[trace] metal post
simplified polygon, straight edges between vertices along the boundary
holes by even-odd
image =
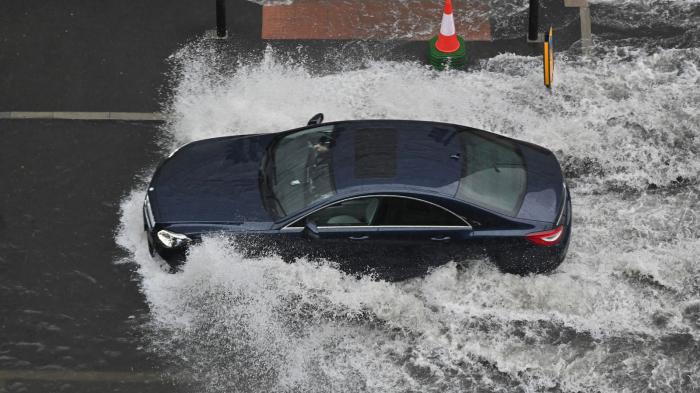
[[[225,4],[225,0],[216,0],[216,6],[217,34],[218,38],[224,38],[227,34],[226,17]]]
[[[582,50],[585,55],[589,55],[592,44],[591,19],[590,10],[586,1],[585,6],[580,7],[581,36],[582,40]]]
[[[592,44],[591,22],[591,18],[588,0],[564,0],[565,6],[568,7],[578,7],[580,10],[581,38],[582,48],[584,54],[587,55],[589,54]]]
[[[529,25],[528,32],[528,41],[538,41],[538,24],[539,4],[539,0],[529,0],[529,17],[528,21]]]
[[[544,33],[543,46],[544,51],[543,55],[544,73],[544,85],[550,90],[553,82],[553,70],[554,66],[553,47],[553,28],[550,26],[549,30]]]

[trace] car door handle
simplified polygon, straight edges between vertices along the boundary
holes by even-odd
[[[352,240],[365,240],[369,239],[369,236],[365,235],[361,236],[350,236],[349,239]]]
[[[443,236],[441,237],[431,237],[430,240],[435,241],[441,242],[445,242],[451,240],[451,237],[447,236]]]

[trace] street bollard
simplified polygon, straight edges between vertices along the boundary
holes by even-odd
[[[554,58],[553,53],[554,49],[553,34],[553,29],[551,26],[544,36],[543,51],[544,77],[544,85],[549,89],[551,89],[553,81]]]
[[[536,42],[539,39],[538,28],[539,0],[529,0],[529,7],[528,30],[528,41]]]
[[[216,33],[218,38],[223,38],[227,36],[226,17],[225,0],[216,0],[216,14],[217,28]]]

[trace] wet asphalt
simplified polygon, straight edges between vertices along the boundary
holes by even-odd
[[[163,124],[156,122],[41,120],[0,120],[0,392],[174,391],[186,386],[186,382],[159,379],[164,365],[157,355],[142,351],[142,323],[148,319],[148,307],[140,290],[134,265],[114,263],[123,255],[114,242],[120,202],[147,168],[151,168],[164,156],[157,142]],[[155,112],[167,101],[171,67],[168,57],[179,48],[215,28],[214,1],[170,0],[105,1],[67,0],[59,2],[35,2],[6,0],[0,7],[0,111],[102,111]],[[267,43],[260,39],[261,6],[241,0],[227,2],[230,39],[214,42],[232,57],[259,56]],[[493,42],[468,43],[471,63],[504,52],[539,54],[539,47],[525,45],[525,14],[512,22],[521,26],[522,38],[513,38],[510,32]],[[323,59],[330,51],[352,58],[357,55],[353,41],[276,41],[274,47],[294,55],[302,45],[305,57],[317,61],[317,68],[324,69]],[[564,9],[559,2],[547,2],[542,9],[542,26],[555,19],[561,27],[557,45],[564,48],[578,39],[578,9]],[[361,55],[367,56],[367,48],[379,58],[399,60],[421,60],[425,54],[424,42],[364,42]],[[137,372],[135,381],[124,382]]]
[[[155,140],[157,124],[119,122],[4,120],[0,124],[3,142],[0,146],[0,246],[0,315],[2,336],[0,343],[0,370],[18,371],[153,371],[159,366],[139,349],[139,324],[148,313],[132,266],[115,264],[121,254],[114,244],[114,231],[118,223],[119,202],[141,169],[160,159]],[[13,380],[10,373],[6,387],[10,391],[21,391],[23,387],[33,391],[48,391],[47,382]],[[81,391],[80,386],[64,382],[57,386],[71,385],[71,391]]]

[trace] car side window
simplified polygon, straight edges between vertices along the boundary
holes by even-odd
[[[374,225],[395,226],[464,226],[469,225],[453,214],[444,209],[429,203],[409,198],[391,197],[384,197],[382,203],[382,207],[380,213],[376,219]]]
[[[331,205],[311,214],[305,218],[291,225],[293,227],[303,227],[306,220],[313,220],[318,227],[341,226],[363,226],[374,225],[373,221],[378,211],[380,199],[377,197],[366,197],[346,200]]]

